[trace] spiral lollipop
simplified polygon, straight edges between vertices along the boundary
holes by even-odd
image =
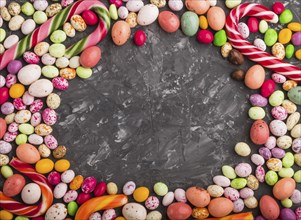
[[[109,13],[105,5],[97,0],[91,0],[87,1],[83,0],[80,0],[64,9],[63,10],[36,29],[29,35],[28,35],[12,47],[10,48],[0,56],[0,70],[6,67],[10,61],[20,57],[22,54],[37,44],[45,39],[53,32],[63,25],[66,22],[74,15],[80,14],[84,11],[89,9],[94,11],[99,17],[99,23],[97,27],[94,32],[87,36],[82,39],[70,47],[66,50],[65,57],[69,58],[78,54],[83,50],[88,47],[95,45],[105,37],[110,27],[110,18]]]
[[[37,205],[31,205],[33,206],[23,204],[17,201],[12,198],[5,196],[0,190],[0,207],[14,214],[29,217],[37,217],[43,215],[52,204],[53,200],[53,195],[52,190],[45,176],[36,172],[34,168],[30,165],[21,161],[16,158],[13,158],[10,163],[11,166],[21,173],[27,176],[33,181],[40,186],[41,191],[42,195],[42,201]]]
[[[264,6],[259,4],[253,3],[245,3],[240,5],[231,11],[226,20],[226,28],[228,39],[234,48],[240,51],[240,52],[251,60],[258,63],[263,66],[275,72],[283,75],[301,84],[301,68],[285,62],[259,49],[244,39],[238,30],[238,23],[241,18],[245,16],[251,16],[260,18],[269,22],[274,23],[278,22],[278,16],[273,12]]]

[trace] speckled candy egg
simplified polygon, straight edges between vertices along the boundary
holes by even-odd
[[[41,42],[37,44],[34,48],[34,53],[39,56],[41,56],[47,53],[49,49],[49,44],[46,42]]]
[[[240,177],[245,177],[249,176],[252,172],[252,166],[251,168],[250,164],[246,163],[239,163],[235,168],[235,173]]]
[[[54,197],[54,198],[58,199],[63,198],[63,197],[66,193],[68,188],[68,185],[66,183],[62,183],[62,182],[58,184],[57,184],[53,191]]]
[[[251,160],[255,165],[259,166],[264,164],[265,162],[264,158],[260,155],[258,154],[252,154],[251,159]]]
[[[42,124],[37,125],[35,128],[35,133],[39,135],[44,136],[51,134],[53,130],[50,126],[47,125],[42,123]]]
[[[14,112],[14,105],[10,102],[6,102],[1,105],[1,110],[2,114],[7,115],[8,115]]]
[[[9,157],[7,155],[1,154],[0,155],[0,166],[3,166],[8,164],[9,162]]]
[[[24,104],[22,99],[21,98],[17,98],[13,100],[13,104],[16,109],[19,110],[25,110],[26,109],[26,105]]]
[[[73,79],[75,78],[76,74],[76,70],[73,68],[64,68],[60,70],[60,76],[68,80]]]
[[[249,36],[250,32],[248,27],[246,23],[242,22],[239,22],[238,25],[238,30],[240,34],[241,34],[244,39],[245,39]]]
[[[127,18],[129,12],[127,8],[124,6],[122,6],[118,8],[118,14],[119,18],[124,20],[125,19]]]
[[[8,154],[12,149],[12,145],[9,143],[2,140],[0,140],[0,154]]]
[[[284,120],[287,118],[288,114],[285,108],[281,106],[275,106],[277,107],[273,107],[273,109],[271,111],[272,115],[275,119],[283,121]]]
[[[145,220],[146,218],[147,212],[145,208],[140,204],[136,203],[127,203],[127,204],[123,206],[122,211],[123,216],[127,219]]]
[[[83,182],[81,188],[84,193],[88,193],[93,192],[94,188],[95,189],[97,182],[96,178],[94,177],[87,177]]]
[[[25,123],[29,121],[31,117],[31,115],[30,111],[26,110],[20,110],[22,111],[18,111],[15,116],[15,122],[21,124]]]
[[[251,104],[252,104],[252,106],[264,107],[266,106],[268,102],[267,98],[264,97],[259,94],[252,94],[249,99]]]
[[[58,143],[55,137],[51,135],[47,135],[46,137],[45,135],[44,142],[49,149],[53,149],[52,150],[57,148],[58,147]]]
[[[52,79],[52,83],[54,87],[55,88],[59,90],[62,90],[63,91],[68,89],[69,85],[68,81],[66,81],[68,80],[62,77],[56,77]]]
[[[73,37],[75,36],[76,32],[72,25],[68,22],[67,22],[63,25],[63,29],[67,36],[72,38]]]
[[[55,110],[54,110],[50,108],[46,108],[46,110],[45,108],[42,114],[43,121],[48,125],[52,125],[56,123],[57,119],[57,116]]]
[[[258,206],[258,202],[256,198],[254,196],[250,196],[252,197],[248,197],[247,199],[244,199],[244,203],[247,208],[252,209],[256,208]]]
[[[46,158],[50,156],[51,152],[49,148],[44,144],[41,144],[38,148],[39,154],[40,152],[41,157]]]
[[[31,120],[30,121],[31,125],[35,127],[39,125],[41,123],[42,119],[42,117],[40,113],[39,112],[35,112],[37,113],[32,114]]]
[[[25,20],[22,24],[21,28],[21,32],[25,35],[27,35],[31,33],[36,27],[36,24],[33,19],[29,19]]]
[[[111,220],[116,218],[116,211],[113,209],[108,209],[104,211],[102,215],[102,220]]]
[[[136,184],[132,181],[128,181],[128,183],[127,181],[123,187],[123,193],[126,195],[132,195],[136,188]]]
[[[241,199],[237,199],[237,200],[233,202],[233,212],[236,213],[242,212],[244,208],[244,201]]]
[[[24,59],[26,63],[31,64],[38,64],[40,60],[39,55],[38,57],[35,53],[28,51],[23,54],[23,59]]]
[[[176,200],[176,201],[181,202],[182,202],[186,203],[187,201],[186,194],[185,190],[181,188],[177,188],[174,192],[174,196]]]
[[[211,185],[207,187],[207,190],[211,197],[220,197],[224,194],[224,190],[221,186],[217,185]]]
[[[264,41],[262,39],[258,38],[256,40],[255,38],[253,45],[254,43],[254,47],[255,46],[259,49],[263,51],[267,50],[266,49],[266,45]]]
[[[39,200],[41,196],[41,190],[39,186],[35,183],[30,183],[26,185],[25,185],[21,193],[21,197],[24,203],[29,204],[33,204],[39,201]]]
[[[276,171],[276,172],[281,170],[282,166],[282,161],[280,159],[276,158],[273,158],[269,159],[266,163],[266,164],[269,170]]]
[[[247,178],[247,185],[250,189],[255,190],[257,190],[259,187],[259,180],[253,175],[249,175]]]
[[[294,204],[296,204],[301,203],[301,191],[299,189],[295,189],[293,192],[293,193],[290,198]]]
[[[167,206],[171,204],[174,200],[175,195],[174,194],[173,192],[169,192],[163,197],[162,204],[163,206]]]
[[[14,123],[9,124],[8,129],[9,132],[17,132],[18,130],[19,125],[17,123],[13,122]]]
[[[75,30],[80,31],[78,32],[83,32],[86,28],[87,26],[83,18],[79,15],[73,15],[70,20],[71,24]]]
[[[101,220],[101,214],[99,212],[95,212],[93,213],[89,216],[89,220]]]
[[[264,143],[265,147],[267,147],[269,149],[271,149],[275,147],[276,145],[276,138],[273,136],[272,136],[268,137],[268,138],[265,144]]]
[[[12,85],[16,84],[17,80],[17,79],[16,75],[10,74],[9,73],[6,77],[6,84],[5,84],[7,88],[11,88],[12,86]]]
[[[239,197],[240,196],[238,190],[235,189],[231,187],[228,187],[224,189],[224,196],[232,201],[236,201]]]
[[[40,136],[36,134],[32,134],[28,136],[28,142],[31,144],[35,145],[39,145],[43,143],[43,138]]]
[[[264,182],[265,178],[265,171],[263,167],[262,166],[258,166],[255,171],[255,175],[259,182],[262,182],[260,183]]]
[[[60,106],[61,100],[59,96],[60,95],[54,94],[56,93],[52,93],[47,97],[46,102],[47,106],[52,109],[56,109]]]
[[[208,218],[209,214],[209,212],[207,208],[203,208],[195,207],[192,211],[192,217],[200,220]]]
[[[29,94],[35,97],[37,97],[39,98],[48,96],[53,90],[53,86],[50,80],[46,79],[40,79],[31,84],[28,90]]]
[[[244,199],[248,198],[249,197],[254,196],[254,191],[251,189],[247,187],[242,189],[241,189],[239,193],[241,198]]]
[[[221,186],[222,187],[226,187],[230,186],[230,180],[226,177],[222,175],[218,175],[214,177],[213,178],[213,182],[217,185]]]
[[[287,129],[286,125],[283,121],[279,120],[274,120],[270,122],[269,127],[272,134],[279,137],[280,136],[282,136],[286,134],[287,133]]]
[[[48,53],[47,53],[43,55],[41,59],[42,63],[45,65],[53,65],[55,63],[56,59],[56,58],[52,56]]]
[[[301,138],[296,138],[292,143],[292,150],[296,153],[301,153]]]
[[[52,205],[47,211],[45,216],[45,220],[54,220],[52,219],[62,220],[66,218],[67,214],[67,210],[64,204],[60,203],[56,203]]]
[[[40,111],[43,107],[43,105],[44,105],[42,100],[40,99],[35,100],[32,104],[31,103],[29,110],[30,108],[30,112],[35,113]]]
[[[146,217],[146,220],[161,220],[162,218],[162,214],[158,211],[152,211],[148,213]]]
[[[150,210],[154,210],[154,209],[158,208],[159,204],[160,204],[159,199],[155,196],[150,196],[150,198],[149,196],[145,202],[145,207]]]
[[[67,170],[63,172],[61,176],[61,178],[62,182],[66,183],[70,183],[74,178],[75,176],[75,174],[73,170]]]
[[[285,50],[284,45],[278,42],[274,44],[272,48],[272,54],[277,58],[281,60],[284,59],[285,55]]]
[[[275,73],[273,74],[272,75],[272,79],[273,79],[275,83],[284,84],[282,83],[286,82],[286,77],[280,74]]]
[[[70,203],[68,202],[75,201],[77,199],[78,195],[77,191],[73,190],[70,190],[64,195],[63,200],[65,203]]]
[[[53,171],[49,173],[47,177],[48,182],[52,185],[56,185],[60,183],[61,177],[61,176],[57,171]]]
[[[63,158],[66,154],[67,150],[67,148],[65,146],[61,145],[59,146],[58,147],[54,149],[52,153],[54,158],[59,159]]]

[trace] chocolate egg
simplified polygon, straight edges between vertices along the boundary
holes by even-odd
[[[169,33],[170,33],[174,32],[178,30],[180,26],[180,21],[178,17],[173,13],[169,11],[161,11],[158,17],[158,21],[161,28],[165,31]]]

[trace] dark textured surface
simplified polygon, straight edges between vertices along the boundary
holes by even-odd
[[[102,58],[98,66],[94,68],[93,76],[87,80],[75,79],[70,82],[70,88],[64,92],[58,92],[62,99],[62,103],[58,111],[59,119],[54,132],[60,143],[68,147],[67,159],[71,161],[74,171],[85,176],[95,176],[99,181],[103,180],[116,182],[121,187],[126,181],[133,180],[139,185],[146,185],[150,187],[157,181],[164,181],[172,190],[178,187],[186,188],[193,185],[206,187],[212,183],[212,177],[221,173],[221,165],[234,165],[241,161],[250,162],[249,158],[242,158],[236,155],[233,149],[235,144],[240,141],[245,141],[250,144],[253,152],[257,151],[258,147],[250,143],[249,136],[249,131],[252,121],[248,119],[247,112],[249,107],[248,96],[256,91],[249,90],[240,82],[233,81],[230,77],[230,73],[237,68],[222,57],[218,47],[199,44],[193,36],[189,38],[183,35],[181,30],[174,34],[166,34],[156,23],[142,29],[147,33],[147,44],[141,47],[136,47],[131,40],[125,45],[121,47],[115,46],[109,37],[99,44],[102,51]],[[300,14],[300,2],[296,0],[286,1],[289,8],[293,8],[294,15]],[[262,185],[256,197],[263,193],[270,193],[271,189]],[[255,1],[270,6],[273,1]],[[252,62],[247,62],[240,68],[247,69]],[[218,1],[218,5],[224,7],[224,1]],[[257,33],[249,39],[263,36]],[[275,26],[278,31],[281,26]],[[271,74],[267,70],[267,77]]]

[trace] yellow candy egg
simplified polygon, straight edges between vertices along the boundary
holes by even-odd
[[[17,83],[13,85],[12,85],[9,90],[9,94],[11,98],[19,98],[24,94],[25,90],[25,89],[24,85],[20,84],[21,83]]]
[[[61,159],[61,160],[56,161],[54,166],[55,170],[59,172],[63,172],[69,169],[70,165],[70,162],[69,161],[65,159]]]
[[[279,33],[278,40],[281,44],[288,44],[286,43],[290,42],[292,35],[292,31],[290,29],[286,28],[282,29]]]
[[[82,175],[79,175],[75,176],[75,177],[70,184],[70,189],[74,190],[78,190],[81,186],[84,180],[84,177]]]
[[[37,172],[43,174],[44,174],[48,173],[52,171],[54,167],[54,162],[52,160],[45,158],[46,159],[42,159],[37,162],[35,166]]]
[[[301,60],[301,49],[300,49],[296,51],[295,54],[296,58],[299,60]]]
[[[1,210],[0,213],[0,219],[7,220],[12,220],[13,218],[13,214],[5,210]]]
[[[117,194],[118,190],[118,185],[117,187],[116,183],[112,182],[109,182],[107,185],[107,189],[106,189],[108,194],[110,195],[114,195]]]
[[[201,29],[207,29],[208,27],[208,22],[206,17],[202,15],[202,16],[199,17],[199,25]]]
[[[134,200],[137,202],[143,202],[148,198],[149,194],[149,189],[146,187],[140,187],[136,189],[133,194]]]
[[[297,32],[301,31],[301,23],[297,22],[292,22],[288,24],[288,28],[292,31]]]
[[[126,220],[124,217],[120,216],[116,218],[114,219],[116,220]]]

